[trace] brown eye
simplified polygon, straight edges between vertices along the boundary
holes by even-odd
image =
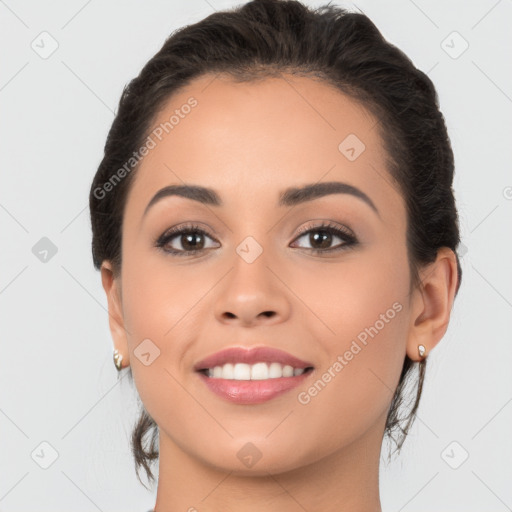
[[[202,249],[205,243],[203,234],[195,232],[190,232],[181,234],[177,237],[183,249],[187,251]]]
[[[295,240],[305,239],[310,245],[309,247],[302,247],[316,253],[324,253],[338,251],[356,245],[357,241],[355,237],[339,228],[330,224],[317,226],[308,230]],[[332,244],[338,241],[342,241],[333,247]]]
[[[171,254],[180,256],[185,255],[192,255],[212,247],[212,245],[207,245],[208,239],[216,242],[213,238],[209,236],[207,232],[197,226],[186,226],[184,227],[174,228],[166,232],[157,240],[155,245],[164,251]]]
[[[333,238],[333,234],[325,230],[319,230],[315,232],[313,231],[309,233],[309,243],[315,248],[325,249],[329,248],[332,243]]]

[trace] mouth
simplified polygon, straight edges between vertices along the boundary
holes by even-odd
[[[289,391],[304,382],[315,371],[312,363],[304,361],[286,352],[270,347],[260,346],[249,349],[242,347],[233,347],[225,349],[206,358],[195,365],[194,369],[208,389],[225,400],[237,404],[259,404],[270,400]]]

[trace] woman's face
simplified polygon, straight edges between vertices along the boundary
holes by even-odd
[[[122,272],[113,289],[119,294],[124,335],[117,328],[116,345],[129,359],[136,385],[145,407],[160,429],[160,450],[166,446],[215,467],[254,474],[277,473],[310,464],[364,440],[380,446],[387,413],[407,351],[414,357],[408,341],[414,304],[408,294],[410,278],[406,249],[406,213],[403,199],[389,175],[377,121],[357,103],[324,83],[300,76],[237,84],[225,77],[208,75],[196,80],[172,98],[157,117],[148,151],[139,167],[127,199],[122,234]],[[314,367],[301,376],[277,379],[295,386],[273,397],[263,396],[254,388],[274,390],[275,381],[230,381],[231,399],[210,389],[205,376],[194,369],[201,360],[227,347],[268,347],[281,350]],[[161,188],[188,185],[212,189],[218,201],[164,194],[151,201]],[[354,189],[329,187],[316,194],[289,192],[329,182],[345,183]],[[170,228],[189,228],[189,233],[168,236],[159,247],[156,243]],[[250,398],[236,391],[241,385],[251,387]]]

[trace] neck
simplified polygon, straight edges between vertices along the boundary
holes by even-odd
[[[314,463],[286,472],[268,472],[262,476],[244,476],[233,470],[224,470],[208,465],[201,460],[184,451],[160,430],[159,474],[155,512],[199,511],[204,512],[232,511],[243,512],[254,512],[264,510],[268,512],[288,512],[300,510],[321,510],[325,512],[381,512],[379,493],[379,463],[382,440],[383,427],[380,422],[362,436],[347,446]]]

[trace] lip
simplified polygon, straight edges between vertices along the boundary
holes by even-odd
[[[259,346],[251,348],[237,347],[230,347],[208,356],[193,366],[199,377],[212,392],[224,399],[233,403],[246,405],[262,403],[272,399],[298,386],[313,373],[314,368],[310,362],[302,360],[284,351],[266,346]],[[240,380],[216,378],[211,378],[200,371],[229,363],[235,364],[237,363],[254,364],[259,362],[271,363],[275,362],[295,368],[305,369],[309,367],[313,369],[297,376],[263,379],[265,380]]]
[[[289,377],[274,378],[263,380],[236,380],[217,378],[211,378],[200,372],[196,373],[199,377],[211,391],[225,400],[240,405],[253,405],[262,403],[270,400],[289,391],[298,386],[311,376],[315,370],[311,370],[297,376]]]
[[[194,365],[194,370],[198,371],[217,366],[221,366],[227,363],[237,364],[238,363],[254,364],[260,362],[270,363],[275,362],[285,365],[289,365],[295,368],[301,368],[303,369],[314,366],[310,362],[304,361],[284,351],[278,349],[265,346],[252,347],[254,348],[234,347],[229,347],[213,354],[205,358]]]

